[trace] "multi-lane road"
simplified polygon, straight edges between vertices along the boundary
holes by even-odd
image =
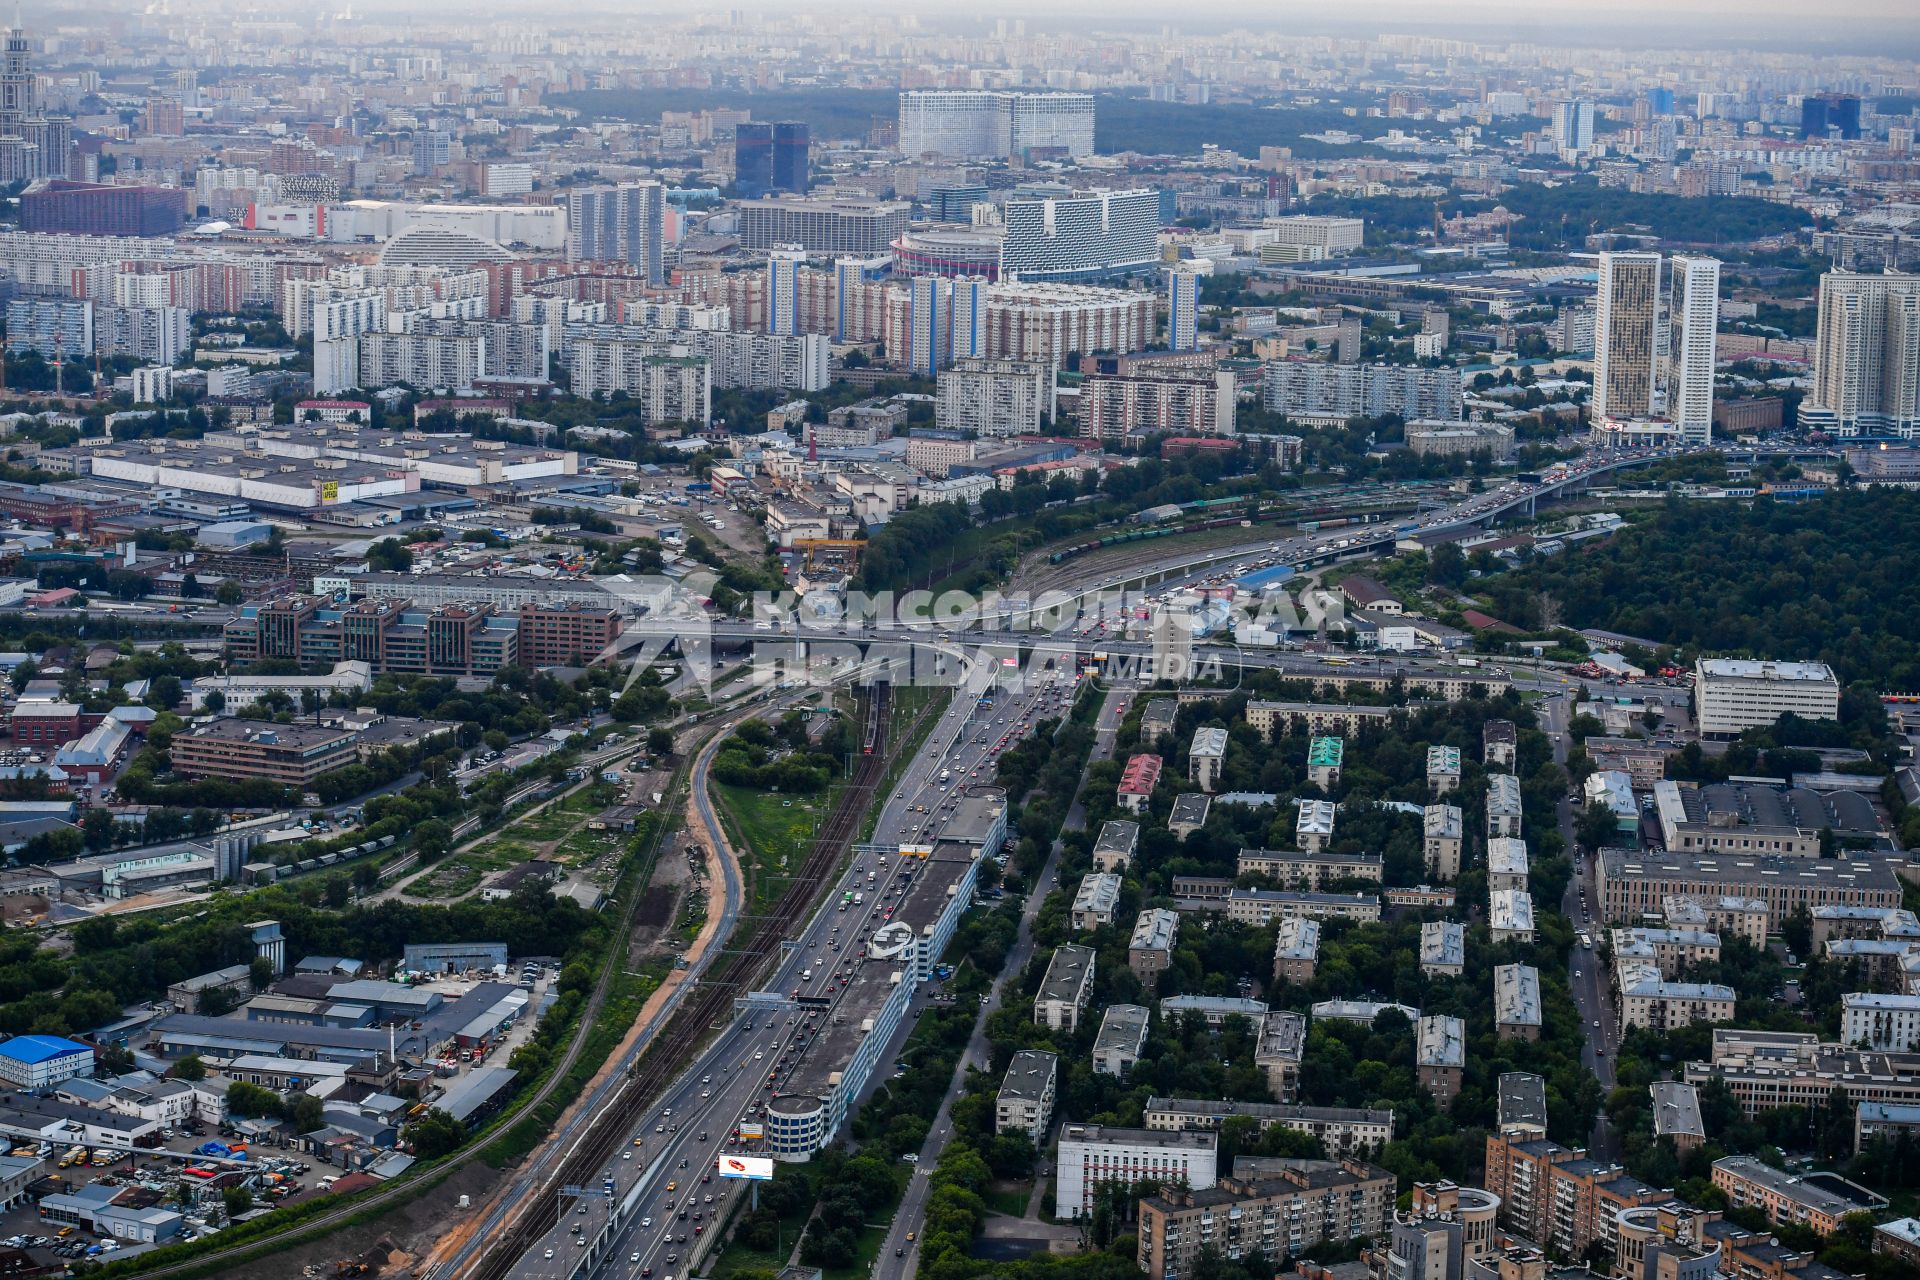
[[[917,1245],[930,1188],[930,1175],[952,1137],[951,1104],[958,1095],[970,1068],[989,1069],[991,1053],[985,1030],[988,1017],[1000,1007],[1004,987],[998,981],[983,999],[968,1045],[957,1062],[953,1080],[931,1124],[907,1188],[890,1226],[874,1268],[874,1280],[906,1280],[916,1272],[919,1260]],[[1055,885],[1062,849],[1057,840],[1023,906],[1019,931],[1002,967],[1002,975],[1023,973],[1034,952],[1033,922],[1041,905]],[[1095,723],[1096,739],[1089,763],[1111,758],[1120,724],[1130,703],[1132,690],[1115,691],[1107,698]],[[1077,796],[1065,822],[1070,828],[1084,823],[1084,810]]]
[[[905,896],[919,871],[910,860],[894,860],[891,898],[879,873],[885,854],[871,851],[851,855],[845,872],[797,938],[791,939],[758,1001],[746,1003],[624,1139],[620,1156],[598,1182],[580,1189],[587,1194],[564,1205],[556,1227],[521,1258],[513,1274],[532,1280],[561,1280],[581,1272],[590,1251],[598,1263],[593,1275],[628,1278],[683,1276],[716,1221],[723,1221],[742,1185],[713,1175],[713,1164],[723,1151],[750,1153],[757,1144],[729,1142],[741,1120],[755,1121],[827,1028],[853,969],[866,962],[860,941],[891,915],[890,901]],[[882,848],[932,842],[952,817],[963,787],[991,782],[998,756],[1040,720],[1063,710],[1071,687],[1047,682],[1025,689],[1003,687],[1006,672],[980,663],[965,670],[964,683],[883,805],[871,843]],[[589,1250],[620,1203],[636,1201],[608,1245]],[[862,904],[842,910],[841,900],[856,892]],[[891,1063],[898,1046],[888,1046],[877,1061]]]

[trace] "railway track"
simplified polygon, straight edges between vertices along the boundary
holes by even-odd
[[[829,878],[841,854],[850,843],[885,773],[885,740],[889,687],[883,683],[872,686],[866,700],[864,749],[851,780],[818,833],[802,867],[746,944],[729,953],[724,962],[702,979],[662,1032],[632,1066],[624,1083],[510,1229],[500,1236],[462,1280],[504,1280],[517,1261],[556,1225],[560,1208],[555,1186],[593,1184],[616,1157],[651,1100],[665,1090],[718,1020],[730,1014],[735,995],[748,989],[766,962],[777,957],[779,940],[805,917],[820,884]]]
[[[396,1181],[294,1225],[283,1234],[226,1246],[189,1259],[138,1272],[156,1280],[218,1273],[267,1252],[305,1242],[330,1228],[349,1226],[371,1214],[401,1205],[427,1193],[468,1164],[481,1159],[498,1133],[482,1141],[472,1142],[423,1177]],[[533,1113],[560,1086],[587,1043],[586,1031],[604,1004],[608,988],[604,980],[597,984],[579,1020],[579,1029],[562,1058],[533,1097],[518,1111],[521,1116]],[[661,836],[657,835],[636,878],[643,885],[660,850]],[[691,764],[679,768],[669,789],[677,792],[685,783]],[[632,912],[640,894],[634,893],[621,919],[621,930],[630,928]],[[610,949],[607,964],[617,963],[619,951]]]

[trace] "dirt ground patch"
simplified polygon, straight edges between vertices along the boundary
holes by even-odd
[[[301,1275],[306,1266],[317,1266],[323,1276],[333,1276],[334,1262],[356,1257],[386,1237],[416,1259],[452,1226],[476,1214],[505,1175],[477,1161],[468,1164],[442,1184],[401,1208],[384,1213],[373,1222],[331,1232],[317,1240],[284,1249],[227,1270],[221,1274],[265,1280],[284,1280]],[[405,1265],[389,1265],[381,1274],[387,1277],[408,1277],[415,1270],[410,1259],[396,1259]],[[469,1195],[475,1208],[461,1210],[457,1208],[461,1194]]]
[[[662,927],[672,919],[673,901],[674,895],[669,887],[655,884],[644,893],[635,908],[635,922],[637,926],[657,928]]]
[[[9,926],[23,926],[37,922],[35,917],[44,917],[49,907],[49,900],[41,894],[12,894],[0,899],[0,921]]]

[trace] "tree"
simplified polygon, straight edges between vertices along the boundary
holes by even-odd
[[[146,704],[158,711],[172,710],[180,702],[183,691],[182,682],[178,676],[168,673],[153,678]]]
[[[1581,812],[1576,822],[1576,841],[1582,849],[1593,850],[1603,847],[1614,842],[1618,835],[1618,823],[1613,810],[1598,800],[1589,802]]]
[[[229,1187],[222,1190],[222,1199],[229,1219],[249,1211],[253,1207],[254,1199],[251,1191],[244,1187]]]
[[[671,731],[662,725],[649,730],[646,743],[650,755],[667,756],[672,753],[674,746],[674,737]]]
[[[82,818],[81,825],[86,847],[93,851],[105,850],[112,844],[115,822],[113,814],[107,809],[89,809]]]
[[[413,559],[411,551],[396,538],[386,538],[371,544],[368,555],[369,567],[376,571],[404,573],[410,569]]]
[[[226,579],[221,582],[215,593],[215,599],[218,604],[225,606],[239,605],[245,598],[244,588],[236,580]]]
[[[229,1085],[227,1093],[228,1108],[231,1115],[242,1117],[276,1116],[280,1114],[283,1104],[279,1095],[271,1091],[244,1081],[234,1081]]]
[[[414,827],[410,845],[422,862],[431,862],[444,856],[452,849],[453,835],[450,825],[439,819],[427,819]]]
[[[310,1133],[324,1126],[324,1105],[321,1099],[310,1094],[302,1092],[289,1097],[285,1117],[297,1133]]]
[[[1449,542],[1436,545],[1429,553],[1428,580],[1437,585],[1457,588],[1466,581],[1466,561],[1463,553],[1457,544]]]
[[[419,1159],[432,1160],[453,1152],[465,1143],[468,1135],[463,1125],[442,1108],[433,1108],[417,1120],[406,1126],[402,1136]]]
[[[226,700],[224,694],[218,689],[208,690],[204,698],[204,706],[207,711],[218,714],[226,708]]]
[[[192,1082],[205,1080],[208,1070],[203,1060],[197,1055],[189,1055],[174,1063],[170,1073],[175,1078],[183,1081]]]
[[[255,992],[264,990],[270,985],[276,975],[272,961],[267,956],[257,956],[251,962],[249,968],[250,984]]]

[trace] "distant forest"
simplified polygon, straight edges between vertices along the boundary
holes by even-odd
[[[1366,147],[1329,145],[1303,140],[1302,135],[1343,127],[1362,133],[1382,122],[1354,121],[1335,106],[1265,108],[1241,104],[1195,105],[1162,103],[1113,95],[1099,95],[1096,107],[1096,149],[1102,153],[1129,150],[1150,154],[1190,154],[1209,143],[1253,157],[1262,145],[1287,145],[1304,158],[1318,158],[1364,152]],[[751,109],[758,120],[804,120],[819,139],[862,138],[876,119],[898,119],[898,91],[835,89],[759,92],[739,90],[595,90],[547,96],[547,105],[576,109],[589,118],[657,122],[661,112],[724,108]]]
[[[1513,227],[1511,241],[1515,248],[1538,250],[1581,247],[1589,233],[1623,231],[1654,235],[1665,241],[1709,246],[1741,242],[1784,233],[1810,224],[1810,215],[1799,209],[1751,197],[1686,198],[1659,194],[1640,194],[1579,180],[1554,187],[1520,184],[1499,195],[1498,203],[1525,218]],[[1313,212],[1365,216],[1370,239],[1400,239],[1432,226],[1435,201],[1393,196],[1358,198],[1322,196],[1310,203]],[[1439,202],[1443,214],[1484,211],[1494,206],[1491,202],[1467,202],[1452,197]]]
[[[1547,622],[1549,611],[1573,628],[1596,627],[1715,655],[1820,660],[1832,665],[1843,684],[1864,680],[1882,691],[1920,691],[1920,534],[1920,493],[1876,489],[1843,491],[1802,503],[1672,501],[1656,515],[1599,544],[1537,561],[1484,581],[1495,615],[1529,629]]]

